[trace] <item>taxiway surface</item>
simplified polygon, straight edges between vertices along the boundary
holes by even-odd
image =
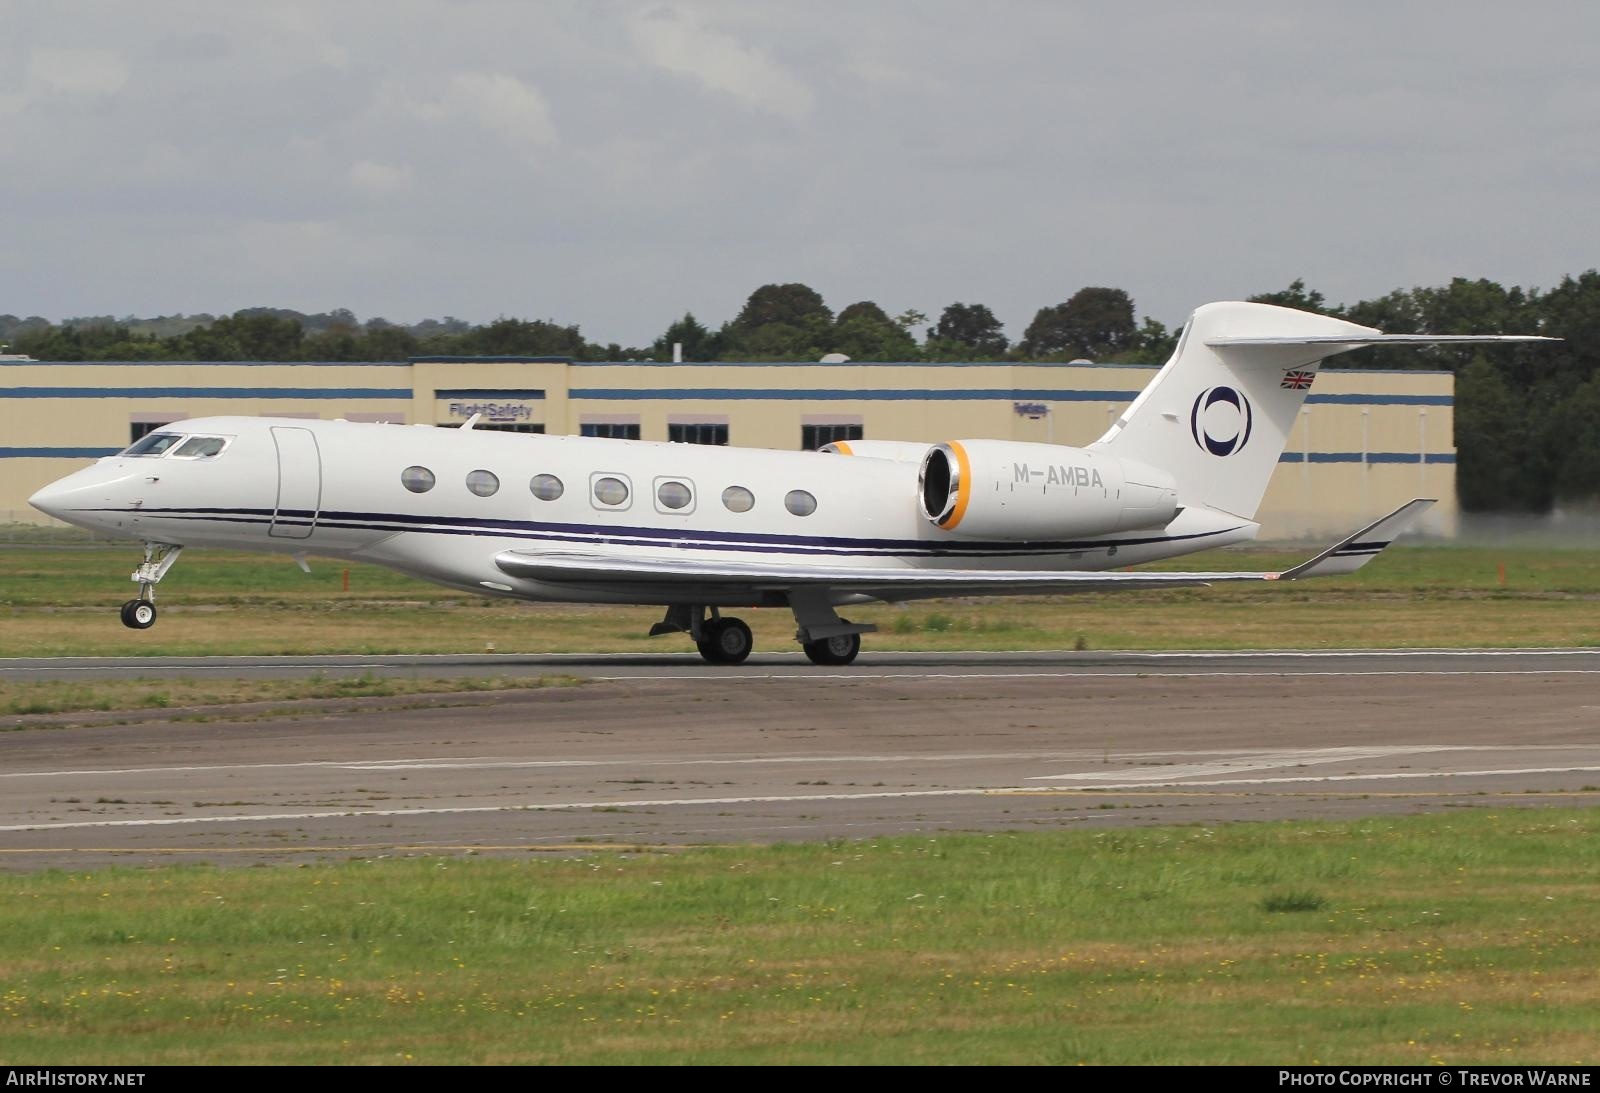
[[[164,710],[122,723],[0,733],[0,869],[180,860],[242,862],[418,853],[523,852],[619,844],[862,837],[897,833],[1354,816],[1444,808],[1600,803],[1600,653],[1581,649],[1519,653],[1007,654],[875,654],[846,669],[819,670],[792,656],[761,656],[738,668],[713,668],[678,657],[394,657],[0,661],[0,676],[31,679],[202,674],[574,674],[589,683],[536,690],[296,704],[204,716]]]

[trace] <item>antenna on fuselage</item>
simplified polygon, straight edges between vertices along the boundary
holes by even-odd
[[[472,430],[482,416],[482,413],[474,413],[459,427],[463,430]]]

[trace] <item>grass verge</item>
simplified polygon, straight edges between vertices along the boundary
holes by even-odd
[[[1588,646],[1600,643],[1600,551],[1412,547],[1394,549],[1355,575],[1300,584],[920,603],[903,610],[878,604],[845,610],[852,619],[881,627],[867,642],[873,650],[1351,648]],[[126,547],[85,546],[68,549],[13,547],[0,550],[0,656],[506,652],[684,652],[693,649],[682,637],[645,638],[661,609],[518,603],[469,598],[372,567],[314,562],[310,577],[285,558],[200,550],[184,558],[161,588],[162,621],[149,631],[128,631],[116,620],[116,607],[133,592],[126,576],[133,553]],[[1304,553],[1264,548],[1222,551],[1180,560],[1164,568],[1274,571],[1303,559]],[[739,611],[754,628],[759,650],[794,650],[792,617],[786,609]]]
[[[947,837],[557,857],[385,860],[264,871],[187,868],[0,876],[0,1056],[12,1063],[1080,1063],[1589,1063],[1600,1057],[1600,923],[1593,910],[1600,851],[1600,811],[1486,809],[1401,819]]]

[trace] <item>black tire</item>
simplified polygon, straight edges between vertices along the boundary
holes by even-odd
[[[851,664],[860,652],[860,635],[854,633],[802,644],[805,654],[812,663],[824,666],[841,666]]]
[[[157,612],[153,602],[135,599],[126,602],[121,609],[121,620],[124,625],[132,629],[146,630],[155,624]]]
[[[703,658],[709,663],[729,665],[739,664],[748,658],[753,648],[753,636],[749,628],[743,621],[736,618],[722,618],[706,625],[704,639],[696,644]]]

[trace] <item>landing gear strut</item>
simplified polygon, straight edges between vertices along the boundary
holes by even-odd
[[[860,650],[861,641],[859,633],[849,633],[814,641],[802,641],[802,646],[806,656],[814,664],[825,666],[840,666],[849,664],[855,660]],[[841,624],[850,625],[848,620],[840,619]]]
[[[674,605],[669,607],[662,621],[651,627],[650,636],[680,632],[690,634],[700,654],[709,664],[736,665],[747,659],[753,649],[753,638],[750,628],[740,619],[721,616],[717,608],[691,605]]]
[[[121,620],[125,626],[134,629],[147,629],[154,625],[157,615],[154,599],[154,589],[182,552],[183,546],[146,542],[144,553],[144,561],[133,573],[130,579],[140,584],[139,596],[122,604],[120,614]]]
[[[799,589],[790,592],[788,598],[797,623],[796,639],[811,662],[823,666],[841,666],[851,664],[859,654],[862,634],[876,632],[875,624],[855,624],[839,616],[823,590]]]

